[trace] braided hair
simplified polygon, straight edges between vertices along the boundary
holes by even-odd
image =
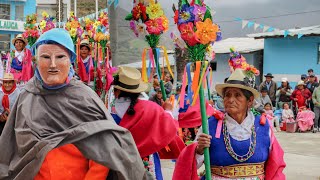
[[[140,93],[133,93],[127,92],[120,90],[119,98],[121,97],[125,98],[129,98],[131,102],[130,103],[129,108],[128,108],[126,113],[129,115],[134,115],[135,113],[134,107],[138,100],[138,98],[140,95]],[[113,86],[114,85],[118,85],[119,83],[119,76],[118,75],[114,76]]]
[[[120,97],[129,98],[131,102],[130,101],[130,105],[129,108],[128,108],[126,113],[129,115],[134,115],[135,113],[134,107],[138,100],[139,95],[141,94],[139,93],[131,93],[119,90],[121,91],[119,95],[119,99]]]

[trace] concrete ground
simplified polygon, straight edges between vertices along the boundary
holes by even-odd
[[[280,132],[276,134],[277,138],[285,152],[285,161],[287,165],[284,171],[288,180],[320,180],[320,133],[292,133]],[[162,170],[165,180],[171,180],[174,168],[174,163],[169,160],[162,160]]]

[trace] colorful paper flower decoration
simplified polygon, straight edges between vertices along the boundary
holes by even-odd
[[[204,4],[201,0],[194,0],[189,4],[187,0],[179,0],[179,6],[177,10],[175,6],[173,6],[174,14],[175,12],[174,20],[177,25],[181,35],[181,38],[186,42],[187,46],[188,53],[192,61],[201,61],[205,59],[205,55],[207,51],[208,46],[216,41],[221,40],[221,32],[219,26],[212,22],[212,17],[210,12],[210,8]]]
[[[50,16],[46,11],[43,11],[42,13],[42,17],[43,19],[41,20],[39,24],[40,30],[42,34],[47,31],[52,29],[55,28],[55,18]]]
[[[37,18],[37,14],[26,15],[26,22],[24,26],[25,32],[22,34],[24,38],[26,38],[28,41],[28,43],[31,47],[34,44],[39,37],[38,27],[36,25]]]
[[[164,12],[159,2],[152,0],[147,1],[149,2],[136,2],[130,14],[127,15],[125,19],[129,21],[130,21],[130,28],[138,38],[140,36],[145,36],[146,40],[150,46],[151,47],[155,47],[157,46],[159,42],[160,36],[163,32],[167,31],[169,27],[169,22],[167,18],[164,14]]]

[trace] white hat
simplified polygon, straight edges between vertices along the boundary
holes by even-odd
[[[285,77],[283,78],[281,78],[281,82],[287,82],[289,80]]]
[[[245,74],[244,70],[238,68],[238,69],[235,70],[228,79],[226,83],[224,84],[217,84],[215,87],[215,88],[217,92],[220,96],[223,96],[223,92],[225,88],[231,87],[243,89],[248,90],[248,91],[252,92],[255,98],[259,98],[260,96],[259,92],[250,86],[248,82],[248,78]]]
[[[305,85],[304,81],[300,80],[297,84],[297,86],[301,85]]]

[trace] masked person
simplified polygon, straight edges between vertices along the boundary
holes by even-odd
[[[0,179],[13,179],[18,180],[33,179],[37,180],[58,179],[105,179],[109,176],[113,179],[143,179],[145,171],[133,139],[129,131],[117,125],[105,108],[104,104],[94,92],[80,81],[73,79],[74,71],[71,64],[75,61],[74,45],[68,32],[63,29],[53,29],[43,34],[32,47],[32,51],[37,60],[36,76],[25,85],[25,89],[18,98],[10,113],[7,123],[0,138],[0,147],[5,147],[0,154]]]

